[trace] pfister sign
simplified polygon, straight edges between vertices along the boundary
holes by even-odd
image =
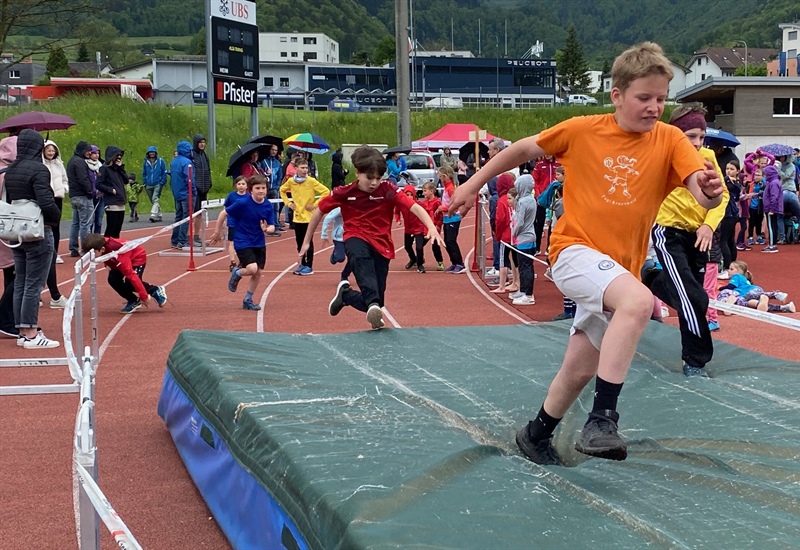
[[[256,3],[246,0],[212,0],[212,10],[211,17],[215,16],[230,20],[252,25],[256,25]]]
[[[214,76],[214,93],[213,102],[216,104],[222,104],[252,107],[257,107],[257,83],[254,81],[228,79]]]

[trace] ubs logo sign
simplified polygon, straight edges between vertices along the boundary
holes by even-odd
[[[218,6],[217,10],[220,16],[226,19],[254,25],[256,25],[256,16],[255,3],[249,0],[219,0]]]
[[[228,0],[220,0],[219,11],[222,15],[223,17],[227,16],[230,12],[230,10],[228,4]]]

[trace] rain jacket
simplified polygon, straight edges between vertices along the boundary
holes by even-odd
[[[55,202],[53,191],[50,185],[50,173],[42,161],[42,153],[44,145],[44,140],[38,132],[28,129],[23,129],[18,136],[16,147],[17,151],[16,158],[8,168],[4,181],[8,201],[27,199],[36,202],[40,207],[45,225],[54,226],[60,222],[61,213]]]
[[[536,216],[537,204],[532,194],[534,183],[532,176],[528,174],[524,174],[517,178],[515,184],[518,194],[515,206],[514,217],[517,223],[512,227],[512,238],[517,242],[520,249],[530,248],[523,245],[530,244],[535,245],[536,237],[534,226],[534,221]]]
[[[17,136],[10,136],[0,140],[0,168],[9,166],[16,158],[17,149],[16,145],[17,141]],[[14,265],[14,261],[12,252],[10,248],[0,244],[0,269],[4,269]],[[5,173],[0,174],[0,196],[2,196],[2,191],[4,184]],[[13,326],[13,318],[12,321],[9,326]]]
[[[766,182],[762,197],[764,213],[783,214],[783,193],[781,187],[780,178],[776,168],[770,165],[765,167],[762,171],[765,178]]]
[[[63,199],[67,193],[68,187],[68,179],[66,170],[60,155],[60,151],[57,145],[52,140],[46,140],[44,144],[46,146],[51,145],[55,148],[56,154],[52,160],[48,160],[43,156],[43,162],[50,172],[51,176],[51,186],[53,190],[55,198]]]
[[[200,141],[205,141],[203,134],[196,134],[193,138],[193,147],[191,153],[192,164],[194,165],[194,185],[198,193],[208,193],[212,186],[212,182],[209,159],[204,150],[200,150],[198,145]]]
[[[175,201],[187,200],[189,192],[188,187],[188,175],[189,171],[188,167],[193,165],[192,158],[192,145],[187,141],[180,141],[177,145],[176,149],[179,155],[173,158],[170,166],[171,174],[171,188]],[[192,195],[196,197],[197,189],[195,182],[197,177],[194,177],[192,183]]]
[[[85,153],[91,150],[91,144],[81,140],[77,145],[74,153],[67,164],[68,191],[71,198],[83,196],[91,199],[94,195],[91,182],[89,178],[89,168],[86,163]]]
[[[103,193],[106,206],[125,206],[127,202],[126,186],[127,182],[127,174],[123,165],[117,165],[112,161],[116,156],[125,152],[117,146],[111,145],[106,148],[105,153],[106,163],[101,166],[96,182],[97,189]]]
[[[154,187],[160,185],[164,186],[167,182],[167,168],[165,160],[158,156],[158,152],[156,146],[150,146],[147,150],[143,165],[142,174],[142,182],[145,187]],[[151,159],[149,153],[155,153],[155,158]]]

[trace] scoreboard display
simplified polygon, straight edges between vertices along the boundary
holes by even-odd
[[[259,38],[257,26],[227,19],[211,16],[212,44],[212,74],[229,77],[257,81],[259,77]]]

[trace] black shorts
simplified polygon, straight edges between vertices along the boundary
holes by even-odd
[[[193,206],[195,212],[201,209],[202,202],[206,201],[208,196],[208,192],[198,192],[194,199],[194,204]]]
[[[227,240],[231,242],[233,242],[234,241],[235,229],[234,227],[227,227]]]
[[[239,259],[241,266],[245,267],[251,264],[255,263],[259,269],[263,269],[265,267],[266,253],[266,246],[262,247],[253,247],[238,249],[236,249],[236,253]]]

